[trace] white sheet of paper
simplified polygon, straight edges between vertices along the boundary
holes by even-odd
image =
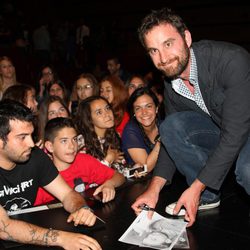
[[[157,249],[168,250],[172,249],[177,242],[179,238],[186,230],[185,230],[187,223],[183,220],[166,218],[162,216],[155,211],[151,220],[148,219],[147,215],[148,211],[142,211],[133,222],[121,237],[120,237],[119,241],[135,245]]]

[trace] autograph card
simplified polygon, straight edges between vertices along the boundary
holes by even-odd
[[[189,246],[188,240],[186,232],[186,227],[187,223],[182,220],[172,219],[166,218],[155,212],[154,213],[152,218],[150,221],[147,217],[147,211],[142,211],[138,217],[134,221],[120,238],[119,241],[135,245],[156,249],[161,249],[168,250],[172,249],[175,245],[181,248],[188,248]]]

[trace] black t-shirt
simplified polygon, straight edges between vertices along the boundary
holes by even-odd
[[[48,184],[56,178],[58,174],[58,170],[57,169],[47,155],[39,148],[35,147],[32,151],[30,159],[26,163],[17,164],[14,169],[10,170],[6,170],[0,167],[0,203],[6,210],[10,211],[14,211],[25,208],[30,207],[34,204],[38,188],[42,186],[46,186]]]

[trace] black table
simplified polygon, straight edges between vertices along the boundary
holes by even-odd
[[[120,237],[135,219],[135,215],[130,206],[138,196],[146,189],[149,182],[149,177],[142,180],[129,181],[121,188],[117,191],[117,195],[115,200],[105,204],[98,202],[91,204],[95,211],[95,214],[104,220],[106,224],[99,223],[92,229],[83,226],[75,227],[71,224],[66,224],[66,219],[68,215],[63,208],[60,208],[19,215],[19,218],[41,226],[51,227],[55,229],[60,229],[70,231],[81,232],[93,237],[97,240],[104,250],[121,250],[148,249],[123,243],[118,241]],[[190,243],[190,249],[194,250],[199,249],[221,250],[224,249],[250,249],[250,227],[249,208],[248,203],[249,197],[244,195],[242,191],[238,192],[237,188],[232,190],[232,185],[231,180],[224,188],[225,192],[222,194],[221,205],[220,207],[212,210],[198,213],[196,224],[187,230]],[[162,215],[167,216],[164,211],[167,204],[176,200],[185,187],[185,181],[181,176],[176,176],[173,185],[164,187],[160,195],[159,203],[157,204],[156,211]],[[10,248],[14,250],[33,249],[48,249],[47,247],[28,245],[21,245]],[[0,250],[6,249],[2,246],[0,246]],[[51,249],[58,249],[56,246]]]

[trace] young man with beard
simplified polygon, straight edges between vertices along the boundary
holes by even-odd
[[[181,18],[170,10],[165,8],[151,13],[145,17],[139,29],[139,38],[149,54],[154,64],[165,76],[165,101],[167,116],[160,128],[161,140],[164,146],[161,150],[152,180],[147,190],[136,201],[132,206],[136,213],[140,212],[140,205],[145,204],[154,208],[158,200],[160,190],[166,183],[170,183],[176,168],[185,176],[189,187],[182,194],[176,203],[171,204],[166,207],[166,212],[170,214],[185,215],[185,219],[189,221],[188,227],[193,224],[198,210],[216,208],[220,203],[219,190],[230,168],[236,160],[236,167],[235,172],[237,181],[250,195],[250,142],[249,138],[250,122],[250,55],[243,48],[229,43],[204,40],[193,44],[190,32]]]
[[[98,243],[92,238],[82,234],[74,233],[51,229],[42,228],[38,226],[18,220],[10,218],[7,213],[32,206],[35,200],[37,191],[40,185],[62,202],[64,207],[70,214],[67,220],[68,223],[73,222],[76,227],[79,223],[91,226],[95,223],[96,217],[88,208],[83,198],[76,192],[69,187],[58,173],[57,169],[47,155],[41,150],[35,146],[32,139],[33,127],[33,115],[30,109],[18,102],[9,100],[0,101],[0,201],[0,239],[21,242],[27,244],[32,244],[50,246],[58,246],[67,249],[83,249],[88,248],[97,250],[101,249]]]

